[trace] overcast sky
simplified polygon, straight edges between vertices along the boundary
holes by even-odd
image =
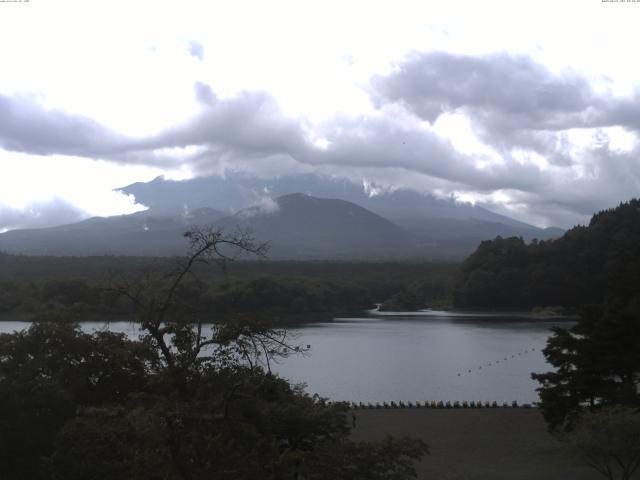
[[[0,2],[0,229],[65,222],[91,215],[129,213],[142,207],[111,189],[162,175],[178,179],[242,169],[269,176],[296,171],[315,171],[471,201],[539,226],[569,226],[587,221],[591,213],[640,195],[640,72],[638,65],[640,2],[604,2],[600,0],[405,2],[305,1],[162,2],[32,0],[28,2]]]

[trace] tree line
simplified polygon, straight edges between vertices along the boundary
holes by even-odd
[[[329,319],[336,315],[356,312],[372,308],[374,303],[369,293],[365,288],[345,282],[337,282],[299,277],[283,277],[259,276],[248,280],[224,281],[210,284],[186,280],[177,294],[220,315],[239,313],[251,314],[273,321],[305,322],[320,318]],[[124,299],[100,284],[81,279],[52,279],[39,282],[27,281],[0,281],[0,316],[10,319],[36,319],[51,318],[61,315],[81,321],[100,319],[131,319],[134,313],[131,305]]]
[[[389,300],[398,307],[410,301],[420,309],[425,301],[448,302],[456,264],[441,263],[417,263],[273,262],[266,260],[246,260],[234,262],[233,270],[207,269],[195,264],[193,270],[199,282],[184,281],[181,290],[184,295],[190,295],[194,301],[205,303],[217,312],[239,311],[267,316],[277,321],[298,322],[308,320],[329,319],[334,316],[373,308],[374,304]],[[63,314],[80,320],[103,319],[128,319],[133,313],[130,304],[102,287],[111,278],[128,278],[146,271],[148,275],[162,271],[166,264],[180,259],[125,257],[31,257],[0,254],[0,318],[15,319],[26,319]]]
[[[474,253],[462,263],[455,281],[454,305],[463,308],[500,309],[517,309],[550,306],[562,306],[575,309],[600,305],[612,290],[626,296],[640,284],[640,223],[639,218],[640,200],[635,199],[619,205],[616,209],[605,210],[594,215],[588,226],[578,226],[566,232],[561,238],[544,241],[533,241],[528,244],[521,238],[500,238],[482,242]]]

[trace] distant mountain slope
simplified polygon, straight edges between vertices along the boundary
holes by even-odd
[[[158,216],[142,214],[104,218],[95,217],[75,224],[50,228],[12,231],[0,235],[0,251],[39,255],[99,255],[108,254],[131,255],[179,255],[184,253],[187,245],[182,235],[189,225],[208,224],[231,232],[238,228],[251,230],[258,240],[270,242],[269,257],[273,259],[295,259],[299,260],[320,259],[360,260],[430,258],[442,255],[428,243],[384,218],[350,202],[334,199],[321,199],[302,194],[291,194],[240,211],[233,215],[222,218],[220,212],[209,209],[200,209],[187,216]]]
[[[465,219],[434,217],[427,218],[421,217],[401,217],[394,219],[394,222],[411,232],[438,240],[452,240],[467,241],[474,244],[474,249],[480,241],[490,239],[499,236],[507,237],[514,236],[522,236],[525,240],[538,239],[547,239],[560,237],[565,231],[558,228],[550,228],[542,229],[526,224],[520,226],[470,218]]]
[[[386,219],[350,202],[336,199],[323,199],[297,193],[278,197],[271,205],[250,207],[222,220],[219,225],[227,229],[236,227],[250,228],[258,239],[271,242],[269,256],[273,258],[342,258],[346,259],[359,258],[395,258],[419,255],[422,244],[420,239]]]
[[[183,254],[187,245],[181,234],[191,225],[212,223],[222,217],[223,213],[207,208],[202,208],[185,215],[161,216],[150,215],[145,212],[111,217],[94,217],[74,224],[38,229],[13,230],[0,235],[0,251],[36,255],[102,255],[107,254],[130,255],[168,255]]]
[[[386,218],[350,201],[333,198],[319,198],[299,193],[283,195],[274,200],[265,194],[258,203],[226,216],[219,211],[206,207],[196,209],[188,215],[181,213],[190,206],[187,200],[201,195],[184,188],[194,183],[169,182],[170,189],[184,190],[189,198],[169,209],[177,201],[176,192],[158,196],[162,209],[155,205],[147,212],[104,218],[97,217],[73,224],[50,228],[11,231],[0,235],[0,251],[38,255],[174,255],[184,253],[186,245],[182,235],[188,226],[211,224],[229,229],[251,227],[259,239],[271,243],[270,257],[277,259],[320,259],[363,260],[416,259],[459,260],[471,253],[481,240],[499,235],[546,238],[546,231],[513,220],[509,224],[474,218],[466,218],[464,212],[478,212],[488,218],[495,214],[467,205],[459,205],[406,191],[392,193],[383,201],[382,197],[360,196],[366,205],[374,204],[383,209],[405,213],[394,218]],[[335,181],[332,187],[347,196],[356,196],[353,183],[346,181]],[[424,207],[425,211],[447,213],[449,217],[410,215]],[[424,199],[420,208],[411,203],[418,198]],[[211,194],[222,202],[223,191]],[[322,182],[313,176],[307,179],[308,183]],[[403,212],[404,205],[410,213]]]
[[[614,291],[618,297],[625,296],[639,302],[640,296],[640,200],[634,199],[613,209],[600,212],[593,216],[588,226],[575,227],[556,240],[526,244],[520,238],[502,238],[482,242],[475,252],[464,261],[456,282],[455,297],[456,306],[471,308],[529,308],[537,306],[559,306],[578,307],[600,304],[609,291]]]
[[[447,218],[463,220],[473,219],[504,224],[519,228],[537,228],[532,226],[468,203],[461,203],[451,199],[440,199],[433,196],[406,189],[400,189],[389,192],[381,191],[374,194],[375,189],[343,178],[336,178],[313,174],[290,174],[266,179],[242,173],[229,173],[223,177],[219,176],[202,177],[181,181],[165,180],[159,177],[150,182],[133,184],[119,189],[124,193],[134,195],[137,201],[149,207],[152,211],[168,213],[180,212],[185,208],[211,207],[223,211],[233,212],[251,206],[266,196],[275,198],[292,193],[299,192],[321,198],[332,198],[350,201],[392,220],[396,218]]]
[[[498,236],[522,236],[525,240],[554,238],[560,236],[564,231],[556,228],[542,229],[471,204],[457,202],[452,199],[443,199],[406,189],[386,191],[345,179],[312,174],[290,174],[267,179],[241,173],[229,173],[223,177],[213,176],[181,181],[172,181],[159,178],[147,183],[138,183],[122,188],[122,192],[133,195],[138,202],[148,206],[152,211],[164,214],[177,212],[183,209],[205,206],[232,213],[245,208],[261,201],[297,192],[320,198],[331,198],[352,202],[381,216],[419,237],[429,246],[431,258],[460,259],[474,251],[480,241]]]

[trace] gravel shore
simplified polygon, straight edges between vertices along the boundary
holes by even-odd
[[[380,439],[387,435],[419,437],[428,443],[431,455],[425,456],[417,466],[419,479],[442,480],[594,480],[602,478],[599,474],[579,461],[564,454],[561,445],[546,430],[546,425],[538,409],[509,408],[487,409],[435,409],[411,408],[404,409],[356,410],[356,426],[351,436],[356,440],[371,440]]]

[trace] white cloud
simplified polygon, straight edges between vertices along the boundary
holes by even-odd
[[[246,209],[241,210],[238,214],[241,218],[245,219],[250,218],[257,215],[270,215],[278,212],[280,208],[277,202],[268,196],[261,196],[258,200],[253,206]]]
[[[316,169],[384,184],[394,183],[447,195],[482,199],[530,219],[547,222],[583,218],[583,209],[604,207],[634,192],[640,124],[635,66],[639,5],[576,1],[359,2],[329,1],[313,3],[292,1],[254,2],[91,2],[62,0],[3,6],[0,18],[0,57],[3,61],[0,92],[7,106],[0,134],[3,147],[23,154],[0,151],[0,204],[21,208],[35,201],[60,198],[92,214],[125,213],[139,208],[110,189],[163,174],[177,179],[232,168],[251,169],[265,175],[286,171]],[[481,61],[487,54],[503,60],[501,69],[470,96],[453,95],[465,82],[444,82],[439,96],[428,105],[406,98],[404,108],[389,104],[377,112],[370,100],[372,75],[389,79],[405,61],[435,52],[471,59],[480,77],[496,65]],[[411,118],[407,110],[426,112],[426,106],[437,119],[432,125]],[[509,77],[514,57],[530,68]],[[584,187],[598,192],[590,199],[578,193]],[[548,107],[540,116],[532,115],[540,104]],[[598,99],[624,99],[596,106]],[[442,65],[436,65],[440,79],[447,77]],[[466,73],[456,80],[474,78]]]
[[[0,150],[0,205],[16,210],[26,210],[31,203],[46,204],[57,198],[83,211],[88,215],[113,215],[121,213],[131,213],[145,208],[135,204],[132,198],[113,191],[113,189],[139,180],[148,181],[159,175],[162,171],[144,166],[124,166],[101,161],[89,162],[85,159],[65,156],[42,157]]]

